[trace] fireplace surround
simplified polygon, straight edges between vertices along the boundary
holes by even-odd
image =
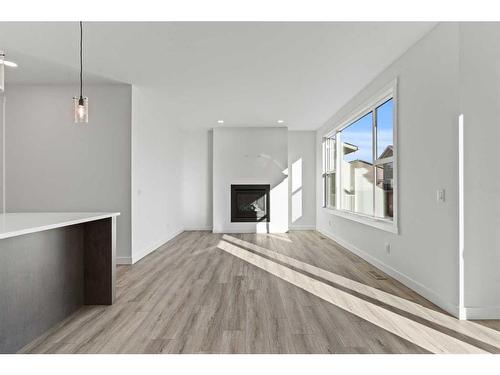
[[[231,222],[270,222],[270,185],[255,184],[249,185],[239,185],[231,184]]]

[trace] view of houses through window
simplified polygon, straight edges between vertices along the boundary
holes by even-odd
[[[394,127],[394,98],[387,98],[383,103],[375,106],[367,111],[360,117],[346,126],[324,138],[323,151],[324,207],[338,209],[390,220],[394,217],[393,198],[395,184],[393,171],[394,161],[393,141]]]

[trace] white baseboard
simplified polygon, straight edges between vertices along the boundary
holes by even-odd
[[[316,230],[326,237],[337,243],[342,247],[348,250],[362,258],[369,263],[378,268],[411,289],[415,291],[433,303],[446,311],[456,317],[459,316],[459,307],[450,303],[419,282],[389,266],[378,259],[347,242],[322,230],[318,229]]]
[[[226,228],[226,229],[216,233],[261,233],[259,232],[258,232],[254,229],[246,230],[248,229],[232,229]],[[314,225],[290,225],[287,230],[316,230],[316,226]],[[190,229],[192,228],[187,228],[184,230],[212,230],[212,227],[209,227],[205,228],[196,228]],[[281,231],[279,232],[270,232],[273,233],[286,233],[286,231]],[[264,233],[266,232],[261,232]]]
[[[210,231],[212,230],[212,226],[207,226],[195,227],[197,226],[189,227],[189,226],[184,228],[184,231]]]
[[[290,225],[289,228],[289,230],[316,230],[316,226],[314,225]]]
[[[269,231],[271,232],[263,231],[257,231],[253,229],[252,230],[244,229],[239,230],[239,229],[227,229],[219,231],[213,233],[232,234],[238,234],[242,233],[247,234],[253,234],[257,233],[258,234],[273,233],[280,234],[287,233],[288,229],[287,230],[277,231]]]
[[[116,260],[116,264],[119,265],[128,265],[132,264],[132,258],[130,257],[117,257]]]
[[[133,254],[132,259],[132,263],[130,264],[134,264],[149,254],[156,250],[164,244],[169,241],[173,238],[180,234],[185,230],[181,229],[176,231],[159,241],[145,249],[142,250],[136,254]]]
[[[496,306],[497,307],[465,307],[465,315],[467,320],[493,320],[500,319],[500,307]]]

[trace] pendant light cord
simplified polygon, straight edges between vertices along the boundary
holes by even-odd
[[[83,23],[84,22],[80,21],[80,99],[84,98],[83,97]]]

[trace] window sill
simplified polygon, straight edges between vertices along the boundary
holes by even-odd
[[[391,221],[367,216],[347,211],[340,210],[332,208],[323,207],[323,210],[329,214],[331,214],[353,221],[376,228],[385,231],[396,234],[400,233],[399,232],[396,222]]]

